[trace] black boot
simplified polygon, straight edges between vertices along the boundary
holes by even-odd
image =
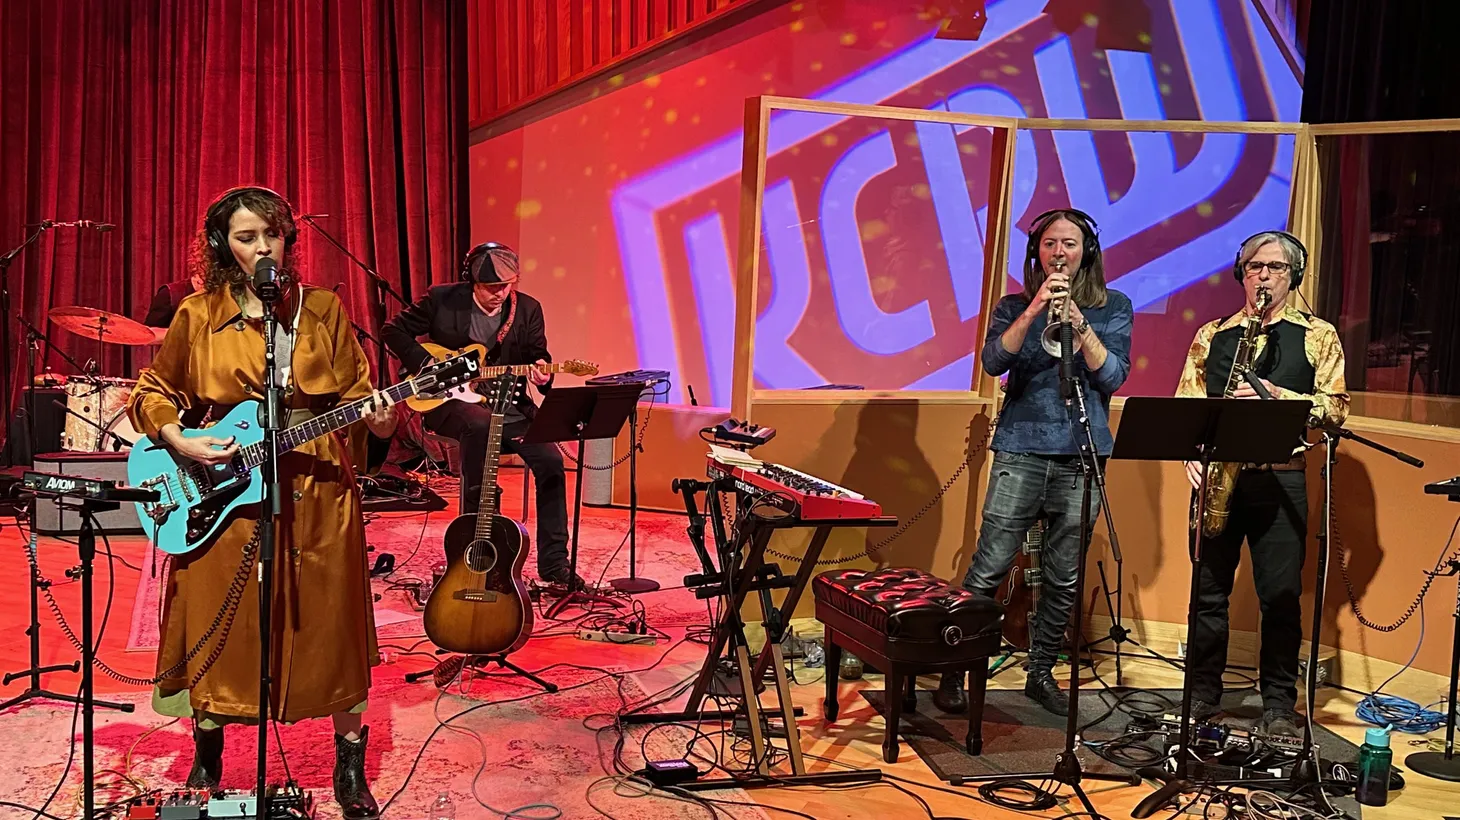
[[[1048,711],[1058,716],[1067,716],[1069,712],[1068,696],[1062,690],[1049,672],[1038,673],[1031,672],[1026,682],[1024,691],[1026,695],[1037,702]]]
[[[223,745],[224,740],[222,727],[211,731],[203,731],[194,724],[193,733],[195,751],[193,764],[186,781],[187,788],[196,789],[216,790],[221,780]]]
[[[364,767],[365,753],[368,737],[368,727],[361,727],[359,740],[351,742],[339,734],[335,735],[336,762],[333,778],[334,794],[344,820],[376,820],[379,816],[379,808],[367,785]]]
[[[964,688],[965,672],[944,672],[941,677],[939,686],[934,695],[934,702],[937,707],[945,712],[952,713],[963,713],[967,708],[967,700]]]

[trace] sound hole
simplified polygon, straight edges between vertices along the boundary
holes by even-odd
[[[498,560],[498,551],[490,541],[484,540],[479,540],[471,543],[465,553],[464,562],[471,571],[481,573],[489,572],[494,568]]]

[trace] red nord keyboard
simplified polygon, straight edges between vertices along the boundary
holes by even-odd
[[[782,465],[764,462],[757,467],[727,465],[710,456],[708,460],[707,473],[711,479],[730,479],[736,482],[738,490],[760,498],[758,503],[771,506],[807,521],[874,518],[881,515],[881,506],[848,489]]]

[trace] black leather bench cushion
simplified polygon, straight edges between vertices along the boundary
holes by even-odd
[[[893,641],[942,642],[944,628],[955,625],[966,637],[1002,630],[1003,607],[991,598],[975,594],[915,568],[883,568],[870,570],[850,569],[829,571],[813,579],[813,593],[818,605],[831,606]]]

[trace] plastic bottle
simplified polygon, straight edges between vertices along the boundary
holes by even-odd
[[[1360,746],[1355,796],[1360,804],[1375,806],[1384,806],[1387,802],[1392,756],[1389,731],[1383,728],[1371,728],[1366,731],[1365,742]]]
[[[441,791],[432,806],[430,814],[431,820],[455,820],[456,813],[454,802],[449,792]]]

